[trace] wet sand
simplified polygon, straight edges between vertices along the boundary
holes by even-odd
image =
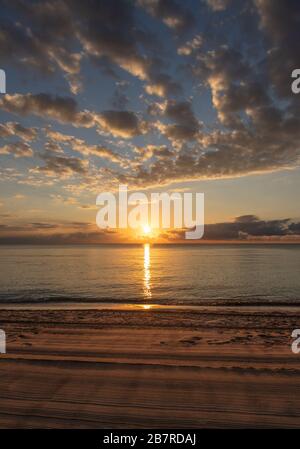
[[[119,309],[33,310],[0,310],[0,326],[7,334],[7,354],[0,354],[0,428],[159,428],[250,427],[300,427],[300,356],[291,352],[292,330],[300,327],[300,309],[279,307],[200,307],[192,309],[146,309],[135,307]]]

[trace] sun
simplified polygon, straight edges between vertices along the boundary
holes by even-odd
[[[147,224],[143,226],[143,234],[146,235],[150,235],[151,233],[151,227]]]

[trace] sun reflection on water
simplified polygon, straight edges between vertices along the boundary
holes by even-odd
[[[153,307],[149,304],[145,304],[141,306],[143,307],[142,308],[145,310],[149,310]]]
[[[150,252],[150,246],[148,243],[144,244],[144,279],[143,287],[144,295],[145,299],[149,299],[152,297],[151,288],[151,274],[150,267],[151,269]]]

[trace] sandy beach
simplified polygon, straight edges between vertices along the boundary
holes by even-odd
[[[115,309],[29,310],[0,310],[0,328],[5,330],[7,337],[7,354],[0,354],[0,428],[158,428],[253,427],[300,427],[300,356],[291,352],[291,332],[300,324],[300,308],[266,307],[199,307],[195,309]]]

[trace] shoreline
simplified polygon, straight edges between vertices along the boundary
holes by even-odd
[[[278,301],[272,302],[254,302],[250,304],[244,303],[222,303],[218,305],[214,303],[212,304],[202,302],[198,305],[192,304],[176,304],[142,303],[102,302],[92,302],[64,301],[58,302],[54,301],[38,302],[0,303],[0,312],[6,310],[18,311],[23,310],[43,311],[48,310],[62,310],[66,311],[71,310],[98,310],[135,311],[192,311],[192,310],[200,312],[207,309],[212,310],[224,309],[229,310],[233,310],[240,309],[245,311],[259,309],[260,311],[265,310],[269,310],[276,311],[274,309],[298,312],[300,309],[300,300],[291,302],[287,301],[286,303]]]

